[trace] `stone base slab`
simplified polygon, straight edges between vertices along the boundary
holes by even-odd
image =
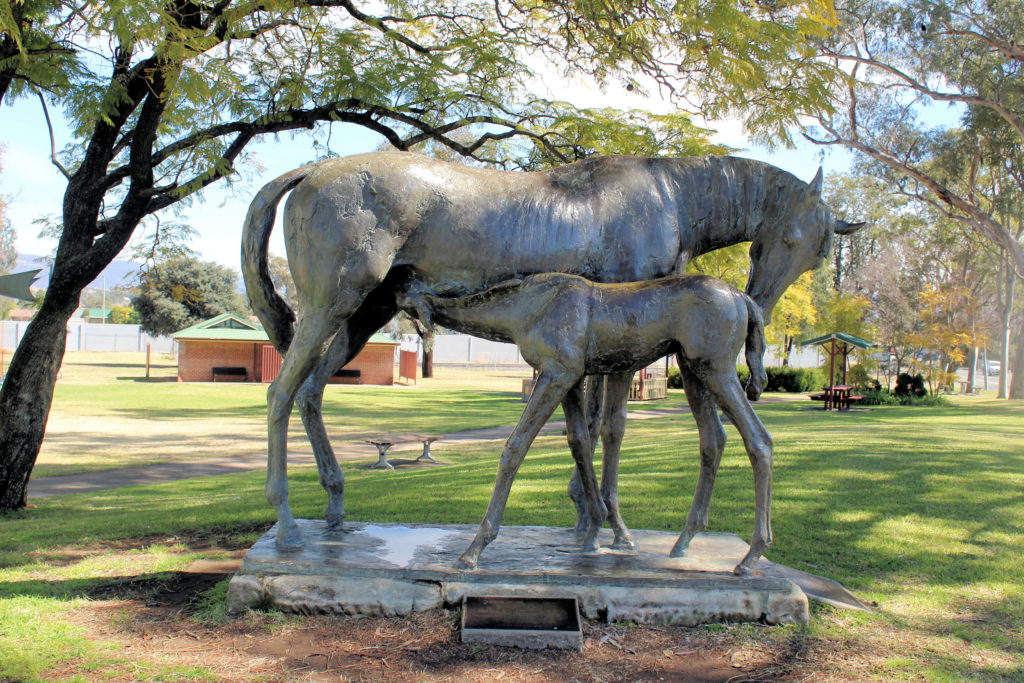
[[[306,544],[300,551],[279,552],[275,544],[275,526],[248,551],[238,574],[229,582],[228,611],[234,613],[265,605],[297,613],[330,613],[391,616],[461,604],[464,596],[549,597],[577,597],[584,617],[597,620],[686,625],[727,621],[806,624],[808,620],[808,596],[774,564],[765,562],[752,577],[735,577],[731,572],[749,548],[737,535],[704,533],[694,538],[687,558],[670,558],[668,554],[678,535],[669,532],[633,531],[640,550],[631,552],[603,548],[597,553],[581,553],[572,529],[503,525],[496,540],[483,551],[477,570],[457,570],[454,562],[475,537],[476,525],[377,524],[347,521],[343,532],[330,531],[323,521],[298,520]],[[611,532],[603,531],[602,543],[611,544]]]

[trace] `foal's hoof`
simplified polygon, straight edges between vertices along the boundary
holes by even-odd
[[[478,559],[464,554],[459,557],[455,564],[456,568],[462,570],[473,570],[477,568],[478,563]]]
[[[755,572],[752,568],[748,567],[741,563],[736,566],[733,570],[733,575],[740,577],[746,577],[751,576],[755,574]]]

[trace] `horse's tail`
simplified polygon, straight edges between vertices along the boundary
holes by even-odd
[[[290,345],[294,331],[295,313],[275,289],[269,272],[268,255],[269,241],[275,219],[277,207],[282,197],[312,172],[314,165],[309,165],[289,172],[266,184],[255,196],[250,204],[243,228],[242,241],[242,270],[245,287],[254,311],[264,326],[270,340],[283,356]]]
[[[745,388],[747,397],[752,401],[757,401],[767,383],[767,374],[764,367],[763,357],[765,350],[764,321],[762,310],[748,295],[740,293],[747,307],[748,322],[745,346],[745,358],[750,372],[750,376]]]

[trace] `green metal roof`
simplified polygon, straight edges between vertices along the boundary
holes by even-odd
[[[197,340],[252,341],[269,341],[268,336],[260,326],[231,313],[224,313],[213,318],[203,321],[177,332],[171,336],[176,339]]]
[[[112,312],[110,308],[105,309],[101,308],[86,308],[84,317],[89,318],[108,318]]]
[[[877,346],[872,342],[851,334],[842,332],[831,332],[831,333],[812,339],[799,342],[803,346],[826,343],[833,339],[865,349]]]
[[[255,341],[253,342],[269,341],[268,336],[263,328],[255,323],[230,313],[225,313],[174,333],[172,337],[178,340]],[[398,344],[386,335],[377,333],[373,335],[366,343],[381,343]]]

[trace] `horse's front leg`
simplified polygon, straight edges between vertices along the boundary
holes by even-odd
[[[563,372],[546,371],[541,373],[521,418],[506,442],[501,456],[495,485],[487,511],[474,540],[457,561],[456,566],[462,569],[476,568],[481,551],[496,537],[515,475],[534,439],[576,379]]]
[[[330,335],[331,327],[325,319],[318,317],[309,318],[303,317],[297,326],[295,336],[284,358],[279,373],[268,389],[268,461],[265,491],[268,502],[274,507],[278,520],[276,543],[281,550],[293,550],[302,546],[302,539],[288,503],[287,458],[287,436],[289,419],[298,389],[307,379],[320,359],[322,351]]]
[[[726,442],[726,434],[718,414],[714,400],[707,386],[692,373],[684,359],[680,358],[680,368],[687,400],[699,431],[700,463],[699,476],[691,507],[683,531],[671,551],[670,557],[680,557],[684,556],[694,536],[707,528],[709,507],[717,473]]]
[[[622,518],[619,505],[618,482],[619,458],[626,425],[628,397],[632,384],[633,372],[609,375],[606,379],[604,418],[601,428],[603,455],[601,486],[601,493],[608,512],[608,519],[614,533],[612,548],[634,550],[638,547]]]
[[[586,497],[588,516],[588,523],[581,541],[581,548],[586,552],[598,551],[597,537],[606,517],[607,511],[599,493],[593,465],[593,451],[584,407],[585,403],[582,379],[570,388],[562,402],[567,424],[567,439]]]

